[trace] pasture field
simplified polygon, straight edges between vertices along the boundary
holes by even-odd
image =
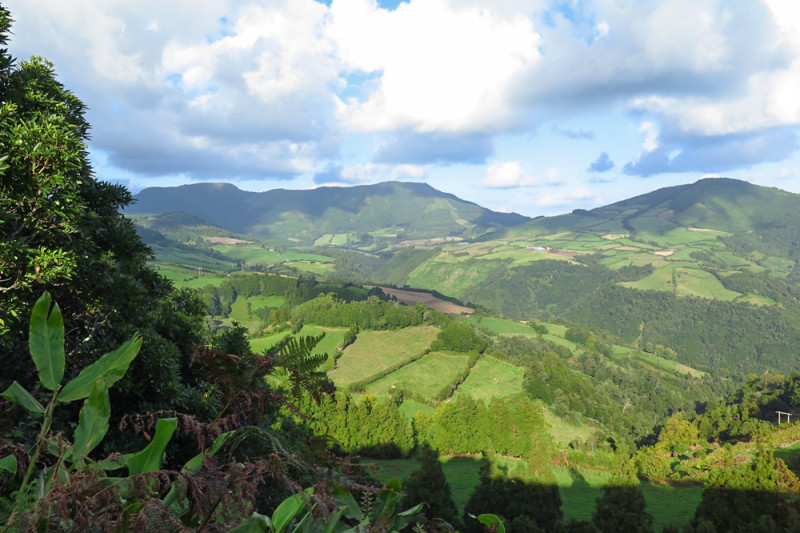
[[[226,276],[202,276],[181,280],[174,280],[175,287],[184,288],[199,289],[209,285],[218,286],[229,277]]]
[[[527,335],[536,335],[536,332],[529,326],[511,320],[489,317],[471,316],[462,320],[478,328],[488,330],[498,334]]]
[[[328,370],[332,368],[333,362],[332,357],[337,348],[342,342],[346,328],[336,328],[326,327],[310,324],[306,324],[296,336],[316,336],[323,332],[327,334],[314,349],[314,354],[324,353],[328,354],[329,358],[327,362],[320,368],[323,370]],[[256,353],[261,353],[265,350],[273,346],[282,339],[292,333],[288,330],[268,336],[259,338],[250,339],[251,350]]]
[[[385,395],[394,386],[409,390],[426,398],[433,398],[459,375],[466,371],[469,357],[461,354],[456,355],[437,352],[431,352],[420,359],[402,367],[386,376],[368,385],[365,391],[378,395]]]
[[[323,255],[299,252],[280,252],[274,249],[263,248],[258,246],[236,245],[220,245],[211,246],[213,249],[231,258],[232,260],[241,262],[247,266],[268,266],[283,263],[289,261],[304,261],[325,263],[332,262],[332,258]]]
[[[613,349],[614,354],[618,360],[623,358],[632,357],[640,360],[652,366],[672,373],[687,374],[693,377],[698,378],[706,375],[706,372],[700,371],[676,361],[671,360],[649,353],[631,348],[615,345],[614,344]]]
[[[284,302],[284,296],[253,296],[246,299],[251,305],[251,309],[254,311],[265,307],[269,307],[273,308],[280,307]]]
[[[490,261],[477,261],[466,264],[460,264],[452,259],[445,259],[446,256],[440,255],[435,258],[422,264],[411,272],[408,276],[407,285],[415,287],[429,289],[434,289],[441,293],[456,297],[462,296],[464,291],[484,279],[489,272],[499,265]]]
[[[658,531],[669,525],[675,525],[682,526],[689,522],[701,500],[703,489],[702,485],[675,486],[667,484],[653,483],[646,481],[642,481],[640,487],[647,503],[647,510],[654,518],[654,530]]]
[[[490,356],[485,355],[480,357],[468,376],[465,380],[456,390],[454,397],[465,394],[477,400],[482,400],[487,403],[493,398],[502,398],[512,396],[522,392],[523,388],[524,369],[509,363],[504,362]]]
[[[338,387],[344,387],[354,382],[368,378],[394,365],[420,354],[424,350],[430,347],[440,330],[432,326],[417,326],[398,330],[376,331],[365,331],[358,334],[356,341],[345,349],[337,364],[337,368],[331,370],[328,374]]]
[[[543,411],[545,418],[550,425],[550,433],[557,445],[565,447],[571,442],[579,438],[585,441],[597,428],[590,425],[586,422],[581,423],[577,422],[571,422],[556,416],[549,408],[544,407]]]
[[[460,514],[462,513],[471,495],[480,483],[480,470],[485,460],[477,456],[441,456],[440,460],[446,479],[451,488],[453,500]],[[392,479],[397,479],[403,482],[420,466],[415,459],[405,459],[377,460],[365,461],[361,464],[373,463],[376,468],[374,475],[380,481],[385,484]]]
[[[400,412],[406,416],[410,421],[417,412],[422,412],[427,415],[432,416],[434,411],[434,408],[426,404],[412,400],[405,399],[399,407]]]
[[[314,274],[318,276],[322,276],[327,273],[333,271],[333,267],[332,263],[324,263],[312,261],[287,261],[282,264],[293,268],[301,272],[305,272]]]
[[[677,285],[677,295],[682,296],[689,296],[700,297],[725,301],[731,301],[741,296],[739,293],[726,289],[719,280],[713,274],[697,268],[687,268],[685,263],[680,267],[676,264],[657,269],[649,276],[634,282],[620,282],[621,286],[643,290],[674,291],[675,287],[672,280],[674,272]]]

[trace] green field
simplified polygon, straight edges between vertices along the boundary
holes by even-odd
[[[480,469],[484,462],[480,457],[460,456],[441,456],[440,460],[447,481],[451,488],[453,500],[459,512],[462,513],[472,493],[480,483]],[[395,478],[402,482],[414,471],[418,468],[418,463],[412,459],[397,459],[395,460],[372,460],[376,468],[374,475],[384,484]]]
[[[332,368],[333,362],[332,357],[338,346],[341,345],[346,328],[337,328],[325,327],[309,324],[305,324],[297,336],[315,336],[324,332],[325,336],[314,349],[314,354],[324,353],[328,354],[329,358],[327,362],[322,366],[322,370],[327,370]],[[272,346],[291,333],[287,330],[270,336],[265,337],[250,339],[251,350],[255,353],[262,353]]]
[[[493,398],[500,398],[512,396],[523,391],[524,369],[509,363],[504,362],[490,356],[484,355],[477,362],[466,379],[458,388],[454,396],[466,394],[476,399],[483,400],[488,403]]]
[[[471,324],[477,328],[485,329],[498,334],[510,334],[533,335],[537,334],[531,327],[511,320],[489,317],[472,316],[462,320]]]
[[[386,376],[368,385],[365,391],[379,395],[386,395],[391,388],[396,386],[413,392],[424,398],[433,398],[459,375],[468,370],[467,364],[469,357],[461,354],[457,355],[435,352],[431,352],[413,363],[406,365]]]
[[[337,367],[329,372],[329,377],[335,382],[338,387],[344,387],[354,382],[368,378],[392,366],[419,354],[429,347],[438,334],[440,330],[432,326],[417,326],[399,330],[377,331],[365,331],[358,334],[356,342],[347,347],[338,361]]]

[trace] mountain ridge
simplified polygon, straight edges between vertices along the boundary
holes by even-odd
[[[203,183],[169,187],[146,188],[135,196],[137,202],[125,210],[126,214],[182,212],[238,234],[258,236],[266,240],[312,242],[324,234],[382,232],[409,239],[455,236],[471,237],[492,230],[503,229],[526,221],[530,218],[514,213],[495,212],[436,189],[425,183],[389,181],[376,184],[347,187],[323,187],[307,190],[276,189],[260,192],[243,191],[234,185],[225,183]]]

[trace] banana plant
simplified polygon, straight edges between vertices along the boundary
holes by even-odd
[[[404,511],[398,511],[397,506],[402,498],[400,482],[392,479],[376,496],[375,500],[367,511],[362,510],[351,493],[340,487],[334,489],[333,496],[339,507],[325,519],[315,520],[310,511],[312,489],[308,489],[303,493],[294,494],[283,501],[269,517],[255,513],[230,532],[233,533],[355,533],[373,531],[391,533],[401,531],[416,519],[424,504],[419,504]]]
[[[15,380],[0,396],[17,405],[34,417],[42,419],[37,439],[27,449],[30,459],[17,491],[18,495],[34,493],[40,497],[47,494],[54,479],[67,481],[71,473],[91,467],[103,470],[115,470],[125,467],[128,471],[128,477],[159,470],[166,447],[176,429],[178,419],[168,418],[157,420],[155,434],[149,445],[139,452],[124,455],[114,460],[88,464],[88,457],[105,436],[109,428],[110,411],[109,388],[122,378],[139,351],[142,343],[141,337],[137,334],[116,349],[103,355],[68,382],[64,383],[65,359],[63,318],[60,309],[47,291],[35,303],[31,315],[29,331],[29,350],[42,388],[50,392],[50,399],[45,406]],[[58,404],[83,400],[78,423],[74,430],[71,442],[61,449],[51,445],[50,430]],[[43,470],[34,476],[40,454],[47,449],[56,456],[55,466]],[[16,476],[18,466],[16,458],[12,455],[0,457],[0,473],[6,471]],[[124,494],[127,478],[106,478],[110,482],[120,482]]]

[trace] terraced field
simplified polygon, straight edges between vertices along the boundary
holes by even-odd
[[[481,399],[488,403],[493,398],[502,398],[512,396],[522,392],[523,388],[524,370],[512,364],[501,361],[493,357],[484,355],[479,359],[464,382],[457,389],[453,397],[466,394],[476,399]]]
[[[468,370],[468,356],[461,354],[451,354],[432,352],[413,362],[370,384],[366,387],[366,391],[378,395],[387,395],[389,390],[394,387],[399,387],[413,392],[424,398],[433,398],[459,375]]]
[[[422,353],[423,350],[428,349],[440,330],[432,326],[417,326],[400,330],[380,331],[367,331],[359,333],[356,342],[346,348],[337,363],[337,367],[329,372],[329,376],[338,387],[345,387],[351,383],[365,379]]]

